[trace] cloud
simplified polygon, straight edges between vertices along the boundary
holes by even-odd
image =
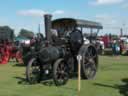
[[[53,12],[53,15],[59,15],[64,14],[64,11],[62,10],[57,10]]]
[[[89,2],[93,5],[104,5],[117,4],[124,2],[124,0],[95,0],[97,1]]]
[[[128,3],[127,3],[123,5],[122,4],[122,8],[123,8],[127,9],[128,7]]]
[[[18,11],[18,14],[24,16],[34,16],[41,17],[46,14],[60,15],[66,13],[62,10],[54,10],[56,11],[49,13],[51,12],[46,12],[42,10],[38,9],[32,9],[28,10],[22,10]]]
[[[99,14],[95,16],[97,21],[99,21],[106,25],[115,25],[117,22],[117,20],[114,20],[117,18],[115,16],[107,14]]]
[[[104,34],[112,33],[113,34],[120,34],[120,28],[123,28],[124,32],[124,34],[127,34],[128,22],[127,18],[124,17],[124,16],[112,14],[102,13],[104,14],[98,14],[95,16],[95,20],[98,22],[101,22],[103,26],[103,33],[101,33],[101,34],[105,33]]]
[[[46,14],[46,12],[42,10],[38,9],[31,9],[29,10],[22,10],[18,12],[19,15],[28,16],[44,16],[42,15]]]

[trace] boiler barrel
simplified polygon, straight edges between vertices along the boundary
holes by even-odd
[[[55,47],[49,46],[51,47],[44,48],[40,50],[39,59],[40,57],[41,62],[47,63],[50,62],[57,60],[59,58],[61,58],[65,56],[65,52],[63,48],[59,47]]]

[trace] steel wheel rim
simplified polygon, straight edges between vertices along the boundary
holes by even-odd
[[[85,72],[88,79],[93,78],[95,76],[96,72],[96,62],[95,64],[96,53],[94,49],[92,48],[94,47],[89,47],[91,48],[88,48],[85,54],[83,62],[84,66],[83,67],[85,68]]]
[[[63,82],[68,79],[68,74],[67,69],[64,63],[64,61],[61,61],[57,68],[56,72],[56,76],[57,82],[63,84],[61,83],[65,83]]]
[[[96,72],[96,68],[95,63],[91,62],[89,62],[85,64],[84,62],[84,64],[86,75],[88,78],[91,78],[95,76]]]
[[[35,60],[32,64],[31,68],[30,69],[30,74],[29,72],[30,76],[30,81],[33,83],[37,82],[38,78],[39,78],[40,70],[39,66],[37,66],[37,62]]]

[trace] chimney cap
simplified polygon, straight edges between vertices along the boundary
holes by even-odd
[[[44,14],[44,16],[52,16],[52,14]]]

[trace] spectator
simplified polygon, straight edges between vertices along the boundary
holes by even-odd
[[[116,41],[115,45],[115,49],[116,53],[115,55],[117,56],[120,55],[120,46],[118,41]]]
[[[115,48],[116,50],[115,45],[116,41],[114,40],[112,43],[112,49],[113,55],[116,55],[116,51]]]

